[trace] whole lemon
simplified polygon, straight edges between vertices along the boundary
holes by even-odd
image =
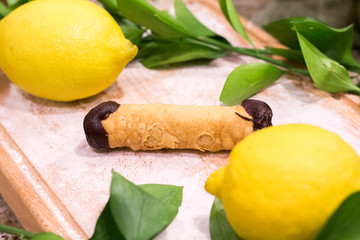
[[[85,98],[98,93],[110,86],[116,79],[128,62],[132,60],[137,53],[137,47],[125,38],[119,26],[108,12],[95,4],[85,0],[37,0],[24,4],[0,21],[0,67],[10,80],[24,90],[38,97],[60,101],[70,101]]]
[[[301,240],[312,239],[333,212],[346,197],[355,191],[360,189],[360,158],[353,149],[336,134],[315,126],[298,124],[290,124],[266,128],[250,135],[235,146],[230,155],[229,164],[210,175],[205,185],[206,191],[222,199],[225,212],[229,222],[237,234],[246,240],[261,239],[284,240],[282,239]]]

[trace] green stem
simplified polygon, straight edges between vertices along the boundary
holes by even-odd
[[[207,38],[202,40],[210,44],[212,44],[225,50],[226,50],[238,53],[243,55],[250,56],[255,58],[260,59],[273,64],[287,69],[291,72],[296,72],[306,76],[310,76],[309,72],[305,69],[299,68],[285,62],[271,58],[263,54],[269,54],[266,50],[254,49],[235,47],[229,44],[224,43],[213,39]]]
[[[360,96],[360,88],[357,86],[358,87],[350,91],[349,92],[354,94]]]
[[[0,225],[0,232],[3,232],[14,235],[19,236],[31,238],[35,236],[35,233],[30,232],[25,230],[13,227],[1,224]]]

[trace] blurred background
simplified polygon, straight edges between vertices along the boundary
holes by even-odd
[[[343,27],[353,23],[358,30],[360,23],[360,0],[251,0],[233,0],[235,6],[239,14],[248,19],[261,26],[275,20],[295,16],[303,16],[312,17],[327,23],[328,24],[333,27]],[[17,227],[22,227],[4,200],[0,194],[0,224],[4,224]],[[12,237],[6,234],[0,233],[0,239],[6,239],[10,240],[19,238]],[[164,2],[172,4],[172,0],[148,0],[151,2]],[[359,48],[358,32],[355,38],[355,45]],[[5,3],[7,0],[0,0]]]
[[[299,16],[312,17],[326,23],[330,26],[335,28],[339,28],[354,24],[355,30],[355,39],[354,44],[358,49],[360,46],[359,28],[360,24],[360,0],[255,0],[251,1],[241,0],[233,0],[238,10],[239,14],[254,22],[257,26],[262,26],[273,21],[294,16]]]

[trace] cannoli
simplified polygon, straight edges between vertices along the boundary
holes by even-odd
[[[84,129],[88,143],[92,147],[98,149],[109,149],[123,147],[128,147],[135,151],[142,150],[175,149],[197,149],[201,151],[209,151],[214,152],[222,150],[230,150],[240,141],[252,132],[265,127],[271,126],[272,112],[271,108],[265,103],[261,101],[248,99],[244,101],[241,106],[201,106],[179,105],[155,104],[119,104],[113,101],[105,102],[91,109],[84,119]]]

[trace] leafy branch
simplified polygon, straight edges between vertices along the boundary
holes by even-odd
[[[231,52],[235,52],[241,54],[257,58],[301,74],[308,75],[308,71],[269,57],[270,52],[264,51],[260,51],[255,48],[242,48],[232,46],[229,42],[200,23],[181,0],[175,0],[174,8],[176,17],[174,17],[165,11],[160,11],[144,0],[118,0],[118,6],[119,10],[116,14],[117,16],[121,15],[138,26],[151,31],[151,33],[145,36],[139,45],[140,51],[138,56],[146,67],[157,67],[171,63],[176,63],[198,59],[213,59],[221,57]],[[225,16],[236,31],[254,46],[241,22],[231,1],[227,0],[220,0],[219,2]],[[177,51],[177,47],[187,50]],[[201,49],[202,55],[196,54]]]
[[[223,14],[234,30],[251,44],[253,48],[244,48],[231,45],[226,39],[209,29],[198,20],[181,0],[174,0],[175,17],[166,11],[160,11],[145,0],[99,0],[107,11],[111,14],[121,27],[126,37],[139,47],[139,53],[137,57],[146,68],[159,68],[170,64],[186,62],[198,59],[204,59],[211,60],[223,57],[232,52],[256,58],[264,61],[263,65],[251,64],[235,69],[236,73],[231,73],[228,77],[221,94],[220,100],[229,105],[240,103],[245,99],[257,93],[274,82],[284,74],[289,73],[296,73],[306,76],[310,76],[319,89],[332,93],[339,92],[347,92],[360,95],[358,75],[350,77],[348,70],[360,75],[360,65],[352,55],[354,32],[352,25],[341,29],[332,28],[323,23],[311,18],[303,17],[290,18],[273,22],[263,28],[288,48],[273,48],[265,45],[264,49],[256,48],[239,18],[234,6],[231,0],[218,0]],[[7,0],[8,6],[0,5],[0,18],[22,4],[31,0]],[[291,61],[291,63],[273,58],[273,56],[280,56]],[[266,74],[279,77],[270,81]],[[258,69],[261,65],[263,70]]]
[[[265,26],[265,29],[288,48],[278,48],[266,47],[262,49],[257,49],[247,33],[239,18],[231,0],[219,0],[220,7],[225,17],[234,29],[238,33],[251,44],[254,48],[244,48],[233,46],[229,42],[200,23],[181,0],[174,0],[175,17],[164,11],[160,11],[144,0],[103,0],[104,7],[114,15],[127,20],[133,24],[132,26],[120,24],[123,29],[128,29],[125,35],[129,38],[141,29],[147,34],[138,35],[137,44],[140,50],[138,56],[144,66],[150,68],[155,68],[170,64],[190,61],[197,59],[214,59],[222,57],[232,52],[256,58],[264,61],[261,71],[258,64],[252,64],[235,69],[236,73],[231,73],[228,77],[221,94],[220,100],[227,104],[233,105],[238,103],[262,90],[286,73],[294,72],[302,75],[311,77],[319,89],[330,92],[349,92],[360,96],[360,88],[351,80],[357,77],[350,78],[348,71],[360,73],[360,65],[353,57],[351,52],[354,38],[353,25],[342,29],[334,29],[321,22],[311,18],[302,17],[292,18],[277,21]],[[275,59],[273,55],[283,57],[295,63],[293,64]],[[266,73],[278,78],[270,80],[265,77]],[[305,63],[304,68],[298,66]],[[316,64],[318,60],[322,64]]]

